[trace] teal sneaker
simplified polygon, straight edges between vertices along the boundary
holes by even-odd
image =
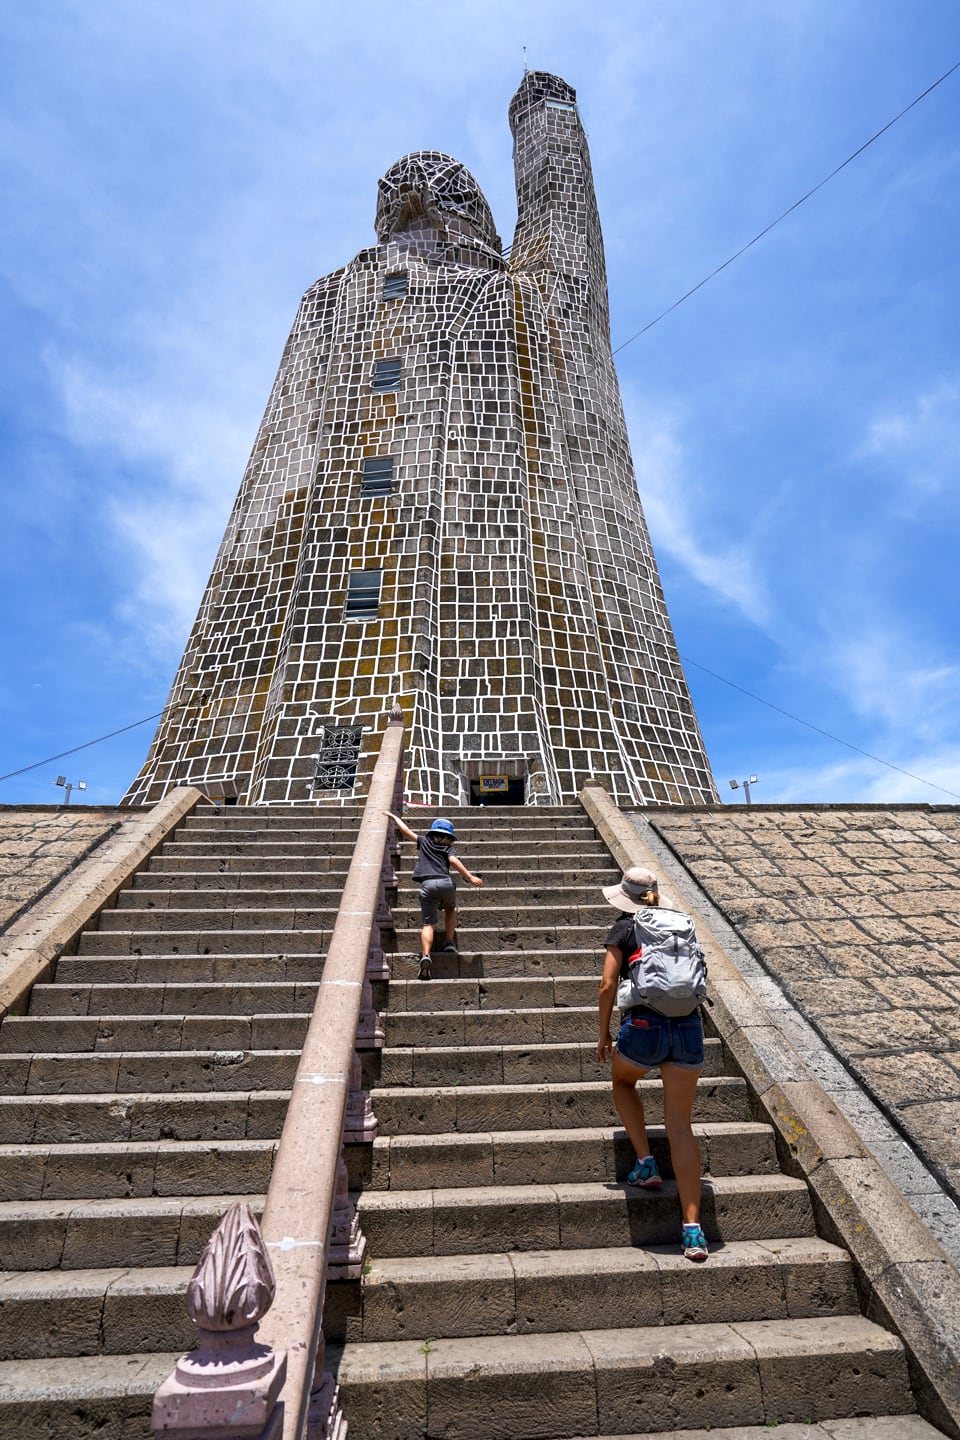
[[[704,1261],[708,1258],[709,1252],[706,1238],[699,1224],[688,1224],[684,1223],[682,1231],[682,1251],[685,1257],[696,1262]]]
[[[659,1188],[663,1183],[655,1161],[651,1154],[641,1159],[639,1157],[627,1177],[627,1184],[641,1188],[654,1189]]]

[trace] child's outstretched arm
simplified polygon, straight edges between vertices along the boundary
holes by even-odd
[[[482,886],[482,879],[473,875],[463,864],[458,858],[451,856],[449,860],[450,865],[469,883],[476,887]]]
[[[417,838],[416,834],[403,822],[401,818],[392,812],[384,810],[383,814],[394,820],[400,833],[406,838],[415,841]]]

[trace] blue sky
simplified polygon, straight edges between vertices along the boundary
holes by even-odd
[[[960,11],[951,0],[726,0],[613,0],[591,7],[565,0],[408,1],[404,6],[237,0],[33,0],[0,18],[0,275],[2,510],[0,773],[15,770],[162,708],[303,289],[371,242],[377,178],[399,155],[421,146],[453,152],[479,178],[506,244],[516,215],[506,106],[527,59],[575,84],[590,143],[607,250],[614,345],[622,343],[819,180],[960,57]],[[960,71],[747,255],[617,357],[640,485],[688,678],[718,783],[757,772],[756,802],[950,800],[947,796],[816,735],[709,675],[699,665],[890,762],[960,794],[960,662],[957,657],[960,490]],[[56,801],[55,774],[88,781],[88,801],[114,803],[142,763],[152,725],[0,785],[0,803]]]

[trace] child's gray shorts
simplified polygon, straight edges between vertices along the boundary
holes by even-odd
[[[436,877],[421,881],[419,896],[422,924],[436,926],[440,908],[456,908],[456,888],[452,879]]]

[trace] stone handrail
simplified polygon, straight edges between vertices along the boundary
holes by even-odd
[[[383,812],[398,808],[402,782],[404,726],[399,706],[393,706],[374,769],[354,851],[292,1090],[266,1200],[261,1232],[269,1261],[264,1269],[263,1290],[275,1281],[275,1299],[260,1324],[255,1346],[250,1328],[239,1330],[245,1347],[232,1358],[226,1353],[203,1375],[192,1374],[188,1355],[156,1394],[152,1428],[161,1435],[261,1436],[268,1440],[303,1440],[313,1391],[321,1382],[316,1361],[322,1353],[322,1316],[346,1104],[349,1091],[371,942],[379,914],[385,855],[393,824]],[[190,1284],[196,1289],[212,1269],[217,1231]],[[229,1212],[224,1219],[237,1235],[250,1234]],[[195,1357],[205,1350],[205,1322],[200,1318],[201,1346]],[[325,1429],[335,1434],[336,1423],[332,1415]]]

